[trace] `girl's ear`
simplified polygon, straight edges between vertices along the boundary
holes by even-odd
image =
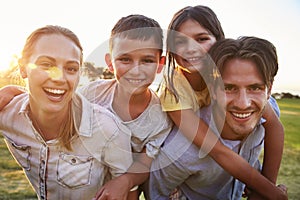
[[[163,68],[166,63],[165,64],[166,60],[166,57],[164,56],[163,55],[160,59],[159,65],[157,71],[157,73],[160,73],[161,72]]]
[[[109,71],[113,73],[114,71],[114,70],[111,59],[111,54],[110,53],[106,53],[105,56],[105,61],[108,67]]]

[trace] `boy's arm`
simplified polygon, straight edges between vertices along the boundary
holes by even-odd
[[[201,119],[190,109],[187,110],[167,112],[173,121],[176,125],[187,138],[200,148],[206,152],[223,168],[234,177],[245,183],[247,187],[252,189],[268,199],[287,199],[286,193],[281,190],[274,184],[262,175],[240,156],[231,150],[221,143],[215,134],[210,130],[205,122]]]
[[[145,147],[143,151],[144,152],[139,153],[136,159],[125,174],[122,175],[113,179],[108,182],[97,192],[96,199],[100,200],[113,199],[121,200],[125,199],[132,200],[137,200],[138,198],[137,186],[138,186],[145,182],[149,176],[149,171],[152,161],[152,159],[146,155],[145,151]]]
[[[16,96],[25,92],[26,90],[25,88],[15,85],[9,85],[2,87],[0,90],[0,111]]]

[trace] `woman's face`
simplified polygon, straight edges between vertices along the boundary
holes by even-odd
[[[203,64],[203,59],[206,54],[211,47],[216,41],[216,38],[207,30],[198,23],[198,22],[191,19],[188,19],[180,25],[180,26],[174,40],[175,46],[175,57],[177,64],[181,66],[185,70],[191,73],[195,72],[199,72],[202,68]]]
[[[48,34],[40,37],[34,45],[32,53],[24,69],[21,69],[22,76],[28,79],[28,83],[30,95],[30,103],[31,109],[35,109],[46,112],[57,112],[64,109],[68,109],[68,105],[77,86],[79,81],[80,60],[81,52],[74,42],[64,36],[57,34]]]

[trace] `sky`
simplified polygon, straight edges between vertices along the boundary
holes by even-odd
[[[1,27],[0,38],[0,70],[8,67],[10,63],[13,59],[13,55],[18,55],[22,49],[28,35],[37,28],[50,24],[64,26],[76,33],[80,40],[84,49],[84,57],[85,61],[93,62],[98,66],[105,66],[104,55],[107,50],[107,42],[112,28],[119,18],[131,14],[142,14],[152,18],[158,21],[165,31],[174,13],[186,6],[204,5],[209,7],[217,14],[227,38],[236,38],[240,36],[255,36],[269,40],[276,46],[278,55],[279,65],[279,70],[274,82],[273,88],[273,92],[290,92],[296,94],[300,94],[299,62],[300,54],[300,1],[296,0],[225,0],[147,0],[109,0],[105,1],[91,0],[53,0],[49,1],[41,0],[9,0],[1,3],[0,12],[0,23]]]

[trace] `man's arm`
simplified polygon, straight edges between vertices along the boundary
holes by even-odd
[[[26,89],[23,87],[15,85],[9,85],[2,87],[0,90],[0,111],[16,96],[25,92],[26,92]]]

